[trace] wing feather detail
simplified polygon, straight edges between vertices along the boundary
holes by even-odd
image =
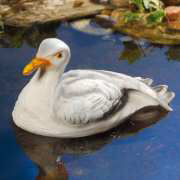
[[[122,103],[121,99],[123,95],[123,90],[111,82],[107,82],[101,79],[90,79],[81,79],[74,81],[64,81],[61,85],[57,90],[56,103],[53,107],[56,114],[56,119],[62,119],[66,124],[75,125],[84,125],[102,120],[105,115],[114,110],[118,106]]]

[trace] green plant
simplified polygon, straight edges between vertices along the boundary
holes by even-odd
[[[163,8],[163,4],[161,0],[129,0],[130,2],[130,4],[132,4],[136,6],[140,12],[143,12],[144,10],[155,11],[153,10],[158,10]]]
[[[151,25],[149,26],[154,25],[155,25],[162,22],[163,19],[165,15],[164,10],[157,10],[152,12],[151,11],[150,15],[148,15],[146,19],[147,21],[147,25]]]
[[[124,18],[124,22],[127,23],[134,22],[135,21],[139,21],[141,17],[140,16],[138,13],[136,13],[128,11],[128,12],[125,13]]]
[[[134,12],[128,11],[124,16],[124,22],[127,23],[135,21],[138,21],[144,19],[146,22],[147,26],[150,26],[155,25],[162,22],[163,19],[165,15],[163,8],[163,3],[159,0],[130,0],[130,3],[134,5],[138,8],[138,11]],[[143,19],[143,14],[146,13],[148,14],[144,16],[144,18]]]

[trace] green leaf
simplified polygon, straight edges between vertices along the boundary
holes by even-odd
[[[150,14],[146,19],[149,26],[150,25],[154,25],[162,22],[163,18],[164,18],[165,14],[163,10],[157,10],[151,13]]]
[[[125,13],[124,18],[124,22],[127,23],[137,21],[139,21],[141,17],[140,16],[138,13],[136,13],[128,11],[128,12]]]

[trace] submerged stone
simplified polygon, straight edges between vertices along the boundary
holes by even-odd
[[[95,35],[107,35],[112,33],[114,31],[110,28],[104,28],[96,23],[93,19],[89,19],[85,18],[87,19],[83,19],[76,21],[75,21],[71,23],[71,27],[72,27],[77,30],[88,34]]]

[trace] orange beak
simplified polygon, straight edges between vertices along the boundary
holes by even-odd
[[[32,61],[28,64],[27,64],[23,70],[23,75],[26,76],[30,75],[32,72],[39,68],[46,68],[51,65],[50,61],[45,59],[39,58],[36,58],[32,59]]]

